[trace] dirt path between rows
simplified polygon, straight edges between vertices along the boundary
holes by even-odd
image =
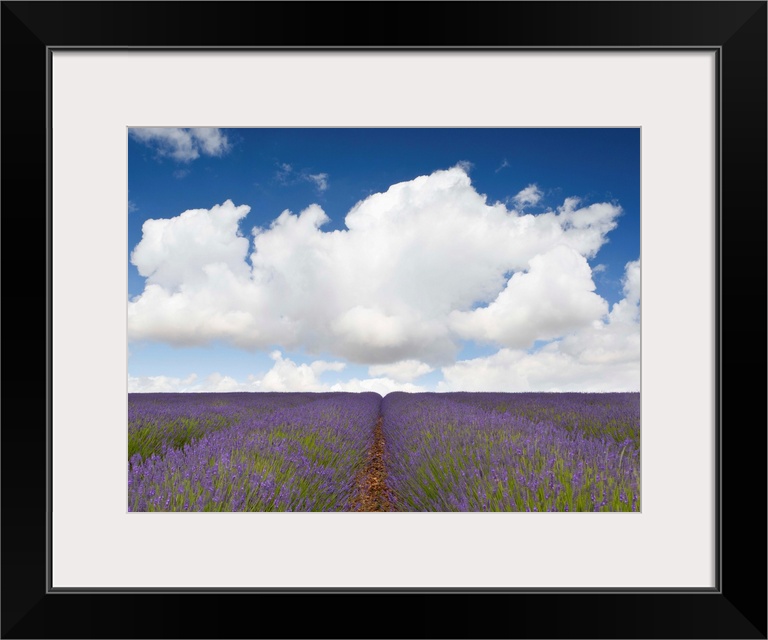
[[[384,417],[380,416],[374,429],[374,442],[368,453],[368,458],[365,465],[356,480],[356,494],[352,504],[357,506],[352,510],[360,512],[387,512],[394,511],[394,507],[389,497],[386,484],[385,445],[382,425]]]

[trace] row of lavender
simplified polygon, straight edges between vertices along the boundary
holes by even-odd
[[[639,393],[607,394],[513,394],[491,393],[420,394],[390,393],[382,400],[383,427],[387,448],[388,484],[394,502],[400,511],[639,511],[640,507],[640,406]]]
[[[130,511],[345,511],[351,508],[356,476],[373,441],[373,428],[380,413],[381,397],[376,393],[282,394],[227,394],[129,394],[129,439],[128,498]]]
[[[353,511],[355,482],[373,440],[373,427],[382,413],[390,500],[400,511],[639,511],[640,431],[638,394],[519,394],[483,393],[423,394],[391,393],[384,398],[372,393],[230,393],[222,394],[129,394],[129,509],[133,511]]]
[[[329,394],[303,393],[273,393],[265,392],[257,395],[252,393],[176,393],[149,393],[129,394],[128,415],[128,455],[130,460],[138,453],[144,460],[155,454],[161,455],[166,448],[179,449],[185,445],[215,431],[257,418],[281,420],[289,409],[299,407],[327,396]]]

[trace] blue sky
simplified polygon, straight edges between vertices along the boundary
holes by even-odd
[[[129,391],[375,390],[383,394],[390,390],[600,391],[639,390],[640,129],[389,128],[367,129],[161,129],[129,129],[129,272],[128,285]]]

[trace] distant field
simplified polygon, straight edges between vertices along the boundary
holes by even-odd
[[[458,393],[444,394],[395,392],[383,398],[374,393],[271,393],[129,394],[128,447],[128,507],[130,511],[338,511],[378,510],[403,511],[638,511],[640,507],[640,398],[638,393],[581,394],[577,393]]]

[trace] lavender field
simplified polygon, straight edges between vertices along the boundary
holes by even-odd
[[[269,393],[129,394],[128,457],[128,510],[135,511],[314,511],[337,512],[367,510],[412,511],[640,511],[640,398],[638,393],[393,393],[382,398],[377,393]],[[381,498],[369,499],[373,490]]]

